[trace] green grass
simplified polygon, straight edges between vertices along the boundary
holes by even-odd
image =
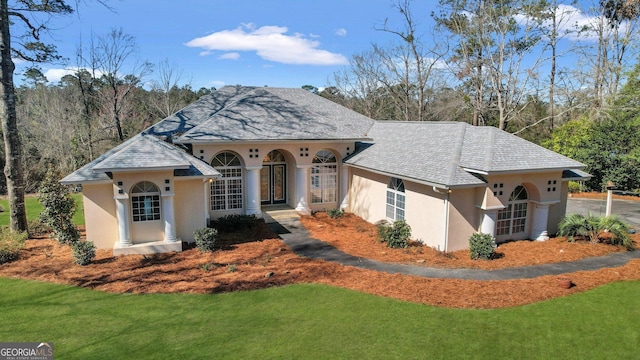
[[[25,197],[25,204],[27,215],[27,220],[36,220],[43,208],[36,196]],[[82,195],[82,193],[72,194],[72,196],[75,200],[77,205],[77,209],[74,215],[73,220],[74,224],[79,225],[84,225],[84,217]],[[9,225],[9,204],[7,199],[0,199],[0,205],[5,211],[0,213],[0,226],[4,226]]]
[[[68,286],[0,278],[0,340],[5,341],[50,341],[54,343],[55,357],[62,359],[113,359],[120,358],[161,359],[210,359],[214,358],[253,359],[381,359],[625,359],[637,358],[640,339],[640,309],[637,305],[640,297],[640,282],[622,282],[607,285],[591,291],[522,307],[494,310],[469,310],[445,309],[410,303],[322,285],[295,285],[256,291],[211,295],[172,294],[166,295],[111,294]]]

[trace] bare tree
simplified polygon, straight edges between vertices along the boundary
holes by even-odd
[[[153,95],[150,99],[150,104],[154,110],[158,112],[160,118],[164,118],[174,113],[187,104],[189,100],[188,93],[181,90],[179,85],[183,76],[182,71],[166,59],[157,64],[157,77],[152,83],[152,91]]]
[[[122,111],[128,97],[135,88],[140,85],[144,77],[148,75],[152,70],[152,66],[149,62],[137,63],[132,59],[137,47],[135,40],[132,36],[127,34],[121,29],[114,29],[106,35],[99,37],[97,45],[98,49],[97,52],[102,60],[101,65],[102,80],[106,83],[106,89],[102,92],[104,104],[108,105],[111,121],[111,126],[115,128],[117,140],[121,142],[127,137],[123,130],[122,119]],[[129,60],[134,62],[129,72],[125,75],[123,71]]]

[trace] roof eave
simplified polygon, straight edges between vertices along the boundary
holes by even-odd
[[[257,144],[262,143],[290,143],[303,141],[306,142],[313,142],[317,143],[324,142],[343,142],[366,141],[372,141],[373,139],[365,137],[359,138],[332,138],[320,139],[316,138],[314,139],[239,139],[217,140],[179,139],[174,140],[174,143],[179,144],[196,144],[205,145],[209,144],[212,145],[238,143],[253,143]]]
[[[188,165],[181,165],[179,166],[169,166],[147,167],[123,168],[102,168],[94,167],[92,170],[97,173],[107,172],[118,173],[126,173],[146,171],[168,171],[188,169],[191,167]]]
[[[472,188],[485,185],[487,184],[480,182],[473,184],[446,184],[428,181],[411,177],[396,174],[354,164],[345,163],[344,165],[364,170],[381,175],[393,177],[428,186],[446,190],[453,189]]]

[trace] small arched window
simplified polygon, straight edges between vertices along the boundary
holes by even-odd
[[[223,152],[216,155],[210,163],[216,170],[222,174],[222,178],[216,180],[211,183],[211,210],[221,210],[240,209],[243,207],[242,190],[242,168],[240,159],[234,153],[228,152]]]
[[[405,219],[405,189],[404,184],[402,180],[397,178],[391,178],[388,184],[387,190],[386,209],[386,218],[392,221],[403,220]]]
[[[153,182],[144,181],[134,185],[131,191],[132,219],[135,222],[160,220],[161,213],[160,210],[160,190]]]
[[[311,169],[311,203],[335,203],[337,200],[337,160],[333,152],[326,150],[320,150],[314,157],[312,161],[314,166]]]

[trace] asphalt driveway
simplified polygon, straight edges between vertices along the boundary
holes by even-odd
[[[616,215],[629,224],[632,229],[640,230],[640,201],[620,200],[614,200],[613,201],[611,210],[612,214]],[[566,214],[577,213],[584,215],[590,214],[598,216],[604,216],[606,212],[606,199],[582,199],[568,198]]]

